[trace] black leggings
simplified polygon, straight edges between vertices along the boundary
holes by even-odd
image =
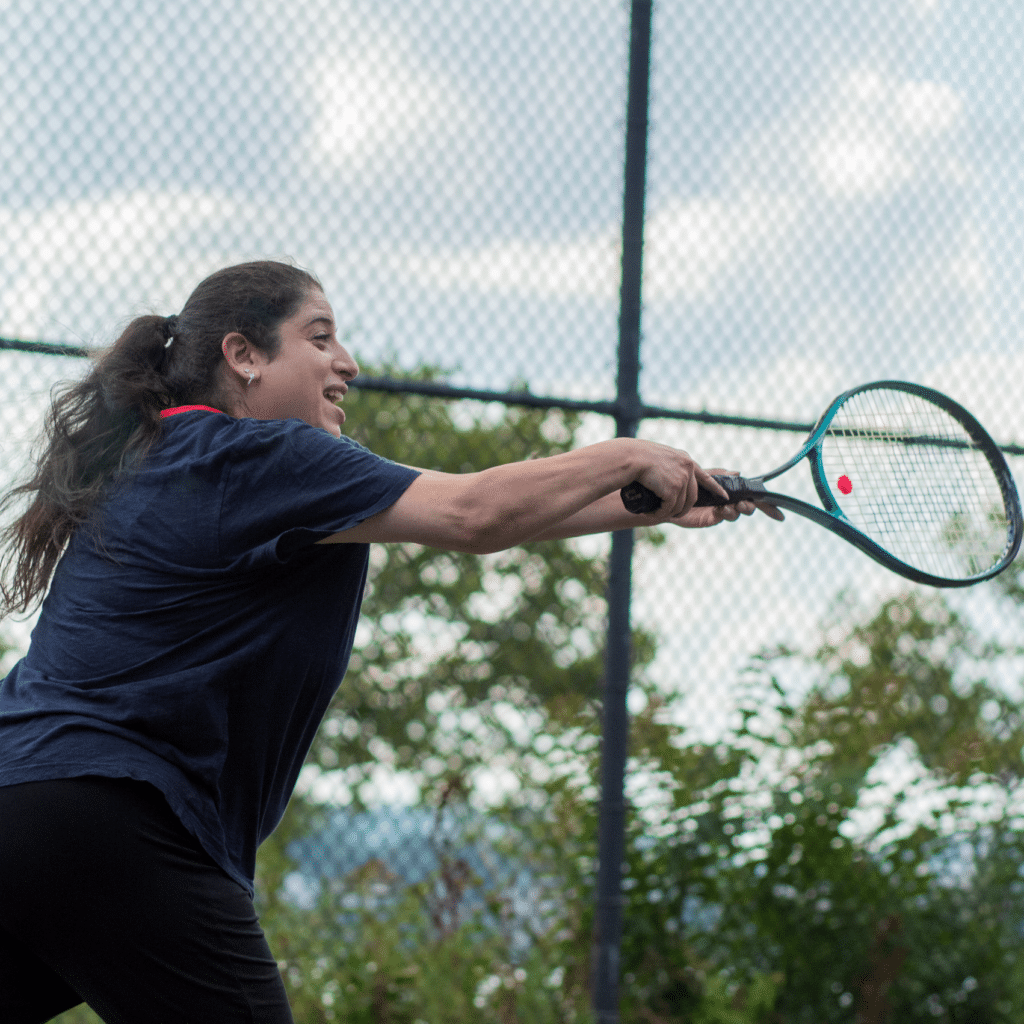
[[[84,777],[0,787],[0,1020],[5,1024],[39,1024],[84,1001],[109,1024],[293,1024],[284,987],[247,892],[218,868],[170,810],[159,790],[134,780]]]

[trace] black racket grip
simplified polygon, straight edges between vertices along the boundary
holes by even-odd
[[[712,507],[735,503],[741,501],[755,501],[762,500],[767,492],[763,484],[759,481],[731,475],[714,475],[713,479],[721,485],[729,494],[729,498],[722,498],[699,486],[697,499],[693,507]],[[647,514],[655,512],[661,507],[662,501],[656,494],[637,481],[625,486],[620,492],[623,504],[628,511],[635,514]]]

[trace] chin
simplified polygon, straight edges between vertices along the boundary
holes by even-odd
[[[341,435],[341,427],[345,420],[345,413],[339,406],[332,406],[332,415],[327,416],[327,421],[325,427],[328,431],[338,437]]]

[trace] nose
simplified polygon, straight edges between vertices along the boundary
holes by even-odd
[[[359,366],[353,357],[343,346],[339,346],[340,351],[333,363],[333,367],[337,373],[342,376],[347,380],[351,380],[358,376],[359,372]]]

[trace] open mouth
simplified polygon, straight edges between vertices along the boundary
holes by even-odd
[[[331,387],[323,390],[323,396],[337,411],[340,423],[345,422],[345,413],[340,404],[347,391],[348,390],[340,387]]]

